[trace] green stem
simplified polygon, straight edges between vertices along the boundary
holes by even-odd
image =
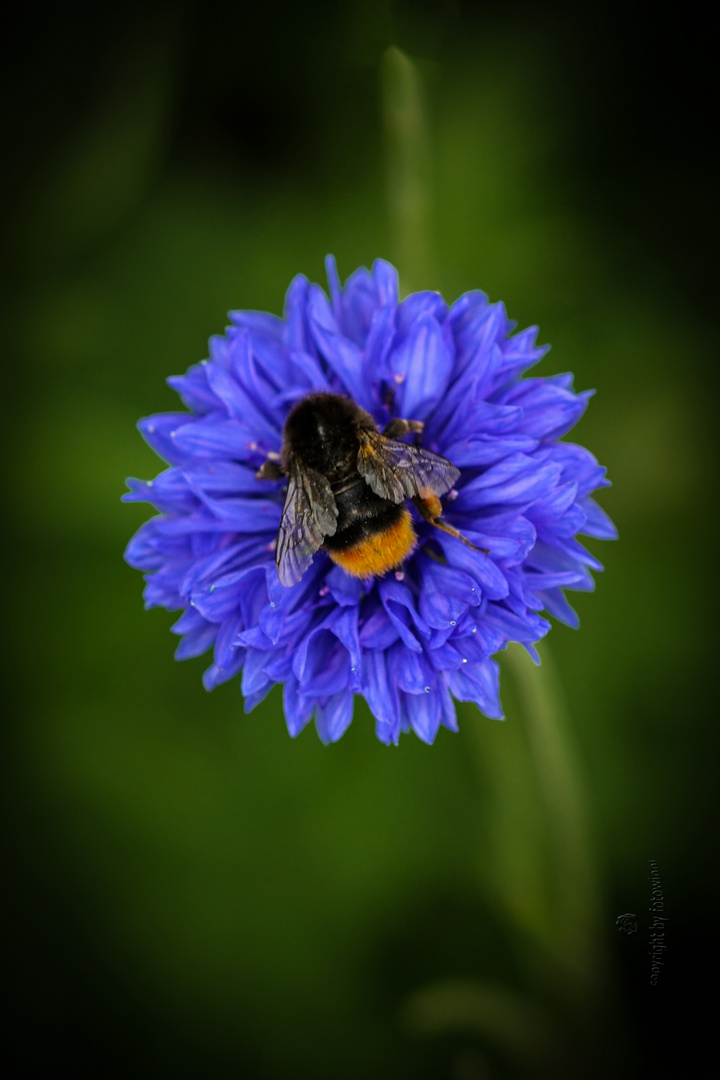
[[[405,295],[414,288],[428,288],[432,265],[429,222],[431,201],[429,193],[428,173],[429,157],[427,130],[422,103],[421,82],[417,68],[401,50],[393,46],[384,53],[382,64],[382,100],[387,149],[387,193],[393,254],[400,273],[400,279]]]
[[[572,982],[587,987],[589,980],[597,986],[599,975],[596,941],[600,918],[599,886],[583,788],[582,770],[574,749],[564,708],[557,673],[547,643],[542,643],[542,665],[536,667],[521,646],[511,645],[506,651],[507,665],[511,670],[522,711],[534,768],[547,811],[550,844],[555,864],[554,878],[559,887],[553,899],[556,916],[553,936],[562,966],[573,976]]]

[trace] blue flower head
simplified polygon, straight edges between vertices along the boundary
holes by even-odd
[[[419,292],[399,301],[396,270],[384,260],[355,272],[341,288],[333,258],[328,258],[329,295],[300,275],[289,285],[283,318],[256,312],[233,312],[227,333],[210,340],[210,358],[168,380],[189,411],[156,415],[139,422],[143,437],[170,466],[152,481],[129,480],[125,501],[150,501],[160,513],[141,527],[125,551],[128,563],[146,573],[145,605],[183,611],[172,630],[179,635],[178,660],[214,651],[203,681],[208,690],[241,672],[246,711],[260,702],[275,683],[282,683],[289,734],[296,736],[313,717],[322,742],[339,740],[352,720],[354,694],[363,695],[376,719],[377,737],[388,745],[410,730],[431,744],[440,725],[457,731],[454,699],[474,702],[487,717],[502,718],[496,653],[515,640],[537,658],[533,645],[551,628],[543,611],[574,627],[579,622],[562,589],[592,590],[591,569],[603,569],[575,537],[615,538],[614,526],[590,495],[608,482],[593,455],[578,445],[558,441],[581,417],[591,392],[573,393],[571,375],[523,378],[547,350],[535,346],[536,327],[516,334],[502,303],[491,304],[481,291],[468,292],[450,307],[437,292]],[[418,543],[400,567],[370,579],[352,576],[319,548],[295,585],[280,582],[274,554],[288,485],[285,477],[257,480],[258,469],[282,453],[285,419],[296,404],[318,391],[350,398],[370,415],[381,432],[396,417],[422,422],[425,429],[408,440],[448,459],[460,474],[442,500],[442,520],[473,544],[437,529],[408,502]]]

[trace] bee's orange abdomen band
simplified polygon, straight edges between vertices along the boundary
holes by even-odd
[[[370,535],[351,547],[341,550],[327,551],[332,560],[343,568],[348,574],[361,578],[367,578],[378,575],[399,566],[415,549],[417,539],[410,515],[407,510],[403,508],[402,517],[388,529]]]

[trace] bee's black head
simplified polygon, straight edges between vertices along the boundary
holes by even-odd
[[[284,453],[286,458],[292,455],[300,459],[303,464],[327,475],[336,473],[339,468],[347,469],[355,460],[358,448],[357,431],[359,427],[374,426],[372,418],[349,398],[329,393],[317,393],[306,397],[295,406],[289,414],[284,427]]]

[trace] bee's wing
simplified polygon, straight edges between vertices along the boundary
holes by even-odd
[[[378,432],[368,429],[362,429],[358,432],[360,445],[357,462],[358,472],[376,494],[397,503],[414,496],[426,497],[430,492],[438,496],[450,490],[460,475],[460,471],[446,458],[418,447],[385,437]]]
[[[280,582],[288,587],[298,583],[311,563],[314,554],[322,544],[325,536],[335,534],[338,512],[329,482],[321,473],[301,466],[297,459],[292,460],[289,471],[287,491],[279,529],[276,552],[276,565]]]

